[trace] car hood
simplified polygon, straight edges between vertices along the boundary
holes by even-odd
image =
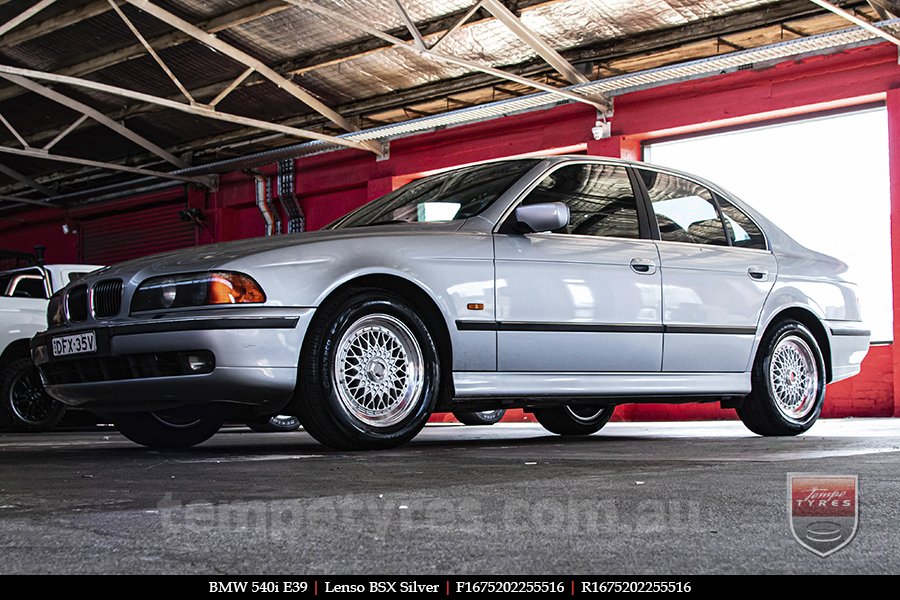
[[[140,258],[116,264],[91,274],[93,279],[98,275],[127,277],[137,272],[152,273],[172,273],[208,270],[218,268],[228,263],[255,255],[292,247],[300,247],[321,242],[372,237],[383,237],[387,235],[406,236],[433,233],[445,233],[458,231],[465,221],[451,221],[438,223],[398,224],[320,231],[255,238],[189,248]]]

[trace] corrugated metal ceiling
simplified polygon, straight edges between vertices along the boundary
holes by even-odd
[[[153,0],[158,5],[198,25],[243,10],[241,23],[219,30],[217,36],[272,66],[331,106],[344,107],[470,75],[472,70],[373,42],[373,37],[348,25],[301,8],[270,0]],[[519,0],[505,4],[519,10],[521,21],[561,51],[668,29],[749,10],[760,10],[760,26],[765,25],[766,8],[780,3],[774,0]],[[114,11],[107,11],[12,45],[0,43],[0,63],[53,72],[82,69],[84,78],[160,96],[179,98],[178,88],[142,50],[105,67],[86,71],[83,65],[138,43]],[[167,65],[200,101],[209,101],[246,67],[196,41],[172,40],[172,26],[125,3],[121,9],[156,48]],[[214,137],[240,128],[168,110],[153,109],[129,100],[62,86],[59,90],[85,101],[166,147],[190,148],[192,141],[206,149]],[[442,43],[442,52],[502,69],[536,62],[536,53],[511,31],[482,11]],[[0,87],[0,112],[39,147],[78,116],[74,112],[3,83]],[[222,110],[262,119],[287,119],[305,126],[315,125],[315,115],[296,99],[253,76],[219,105]],[[104,160],[144,156],[140,149],[99,126],[85,126],[59,145],[56,150]],[[368,25],[409,39],[392,0],[314,0],[318,5],[332,9]],[[433,43],[452,21],[447,16],[459,16],[471,7],[476,0],[401,0],[415,23],[432,32],[425,40]],[[58,165],[4,156],[2,161],[32,176],[46,175],[66,192],[68,184],[56,174]],[[21,27],[51,22],[60,14],[92,6],[100,0],[69,0],[54,5]],[[11,0],[0,5],[0,21],[4,21],[33,4],[33,0]],[[0,192],[10,194],[17,189],[0,177]],[[0,130],[0,144],[15,144],[10,133]],[[212,150],[206,160],[220,157]],[[258,18],[247,17],[258,8]],[[286,137],[282,145],[297,141]]]

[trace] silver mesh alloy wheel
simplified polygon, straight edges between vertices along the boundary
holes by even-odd
[[[809,414],[815,405],[819,390],[818,364],[813,351],[805,340],[795,335],[788,335],[780,340],[773,351],[769,367],[769,378],[770,388],[777,407],[782,414],[790,419],[801,420]]]
[[[384,314],[372,314],[361,318],[352,324],[342,336],[338,345],[332,375],[340,401],[347,413],[362,422],[375,427],[388,427],[401,421],[411,413],[420,400],[423,389],[423,353],[415,336],[403,322],[394,317]]]

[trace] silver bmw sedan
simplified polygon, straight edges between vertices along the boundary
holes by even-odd
[[[586,436],[604,427],[618,404],[634,402],[719,402],[735,409],[748,428],[761,435],[796,435],[809,429],[821,413],[827,384],[856,375],[869,346],[869,334],[861,320],[855,285],[846,279],[846,264],[801,246],[755,210],[711,182],[686,174],[637,162],[570,156],[485,162],[422,178],[360,208],[321,231],[233,242],[168,253],[118,264],[87,276],[51,298],[48,330],[32,339],[32,352],[50,394],[64,403],[108,415],[127,438],[149,447],[187,447],[206,441],[227,419],[246,420],[276,414],[297,415],[305,430],[326,446],[342,449],[383,449],[405,443],[418,433],[433,412],[525,408],[551,433]]]

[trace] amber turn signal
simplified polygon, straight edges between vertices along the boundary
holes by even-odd
[[[263,303],[266,299],[265,295],[258,285],[253,279],[239,273],[212,273],[209,279],[209,297],[208,304]]]

